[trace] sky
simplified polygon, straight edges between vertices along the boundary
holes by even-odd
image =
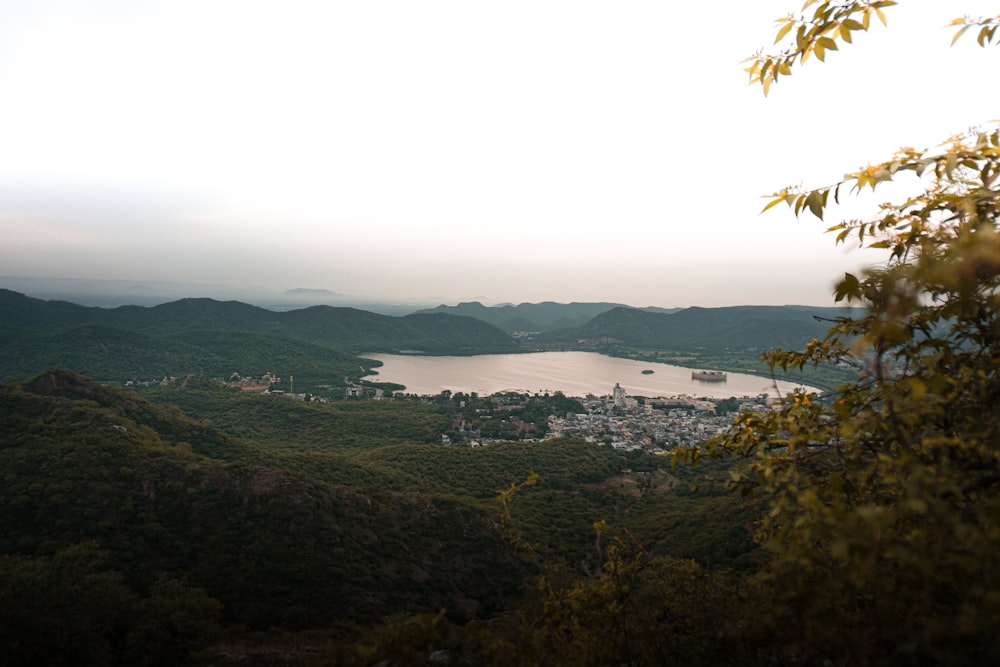
[[[256,1],[250,0],[0,0],[0,288],[13,277],[190,283],[194,292],[218,285],[249,294],[303,288],[328,290],[347,298],[425,303],[599,301],[666,307],[778,304],[830,305],[835,278],[880,257],[837,245],[824,230],[840,216],[866,216],[878,201],[858,199],[823,223],[779,209],[760,215],[766,195],[788,185],[824,186],[865,164],[885,159],[901,146],[929,147],[973,125],[1000,118],[1000,89],[995,82],[1000,48],[979,49],[971,37],[950,48],[948,22],[957,15],[997,14],[996,0],[904,0],[886,11],[890,26],[856,36],[854,46],[807,64],[764,95],[748,83],[741,61],[773,41],[775,19],[799,8],[800,0],[719,0],[712,3],[477,0]]]

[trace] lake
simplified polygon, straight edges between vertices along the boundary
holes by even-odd
[[[616,382],[620,384],[628,395],[649,397],[687,395],[721,398],[786,393],[801,385],[779,381],[777,389],[768,378],[728,372],[726,382],[708,382],[691,379],[692,369],[661,363],[638,361],[607,356],[591,352],[570,351],[468,356],[461,357],[383,354],[363,354],[384,364],[365,380],[397,383],[406,386],[406,392],[422,395],[434,395],[446,390],[484,395],[507,391],[526,393],[562,392],[569,396],[610,395]],[[643,374],[642,370],[653,370],[653,374]]]

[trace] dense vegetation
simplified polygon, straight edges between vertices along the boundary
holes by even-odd
[[[446,311],[391,317],[348,308],[314,307],[278,313],[236,302],[220,302],[209,299],[188,299],[152,307],[88,308],[65,302],[36,300],[8,290],[0,290],[0,375],[26,378],[54,365],[108,381],[146,381],[189,374],[228,378],[234,371],[250,377],[272,372],[282,376],[281,389],[291,389],[288,375],[294,375],[298,391],[329,393],[367,374],[377,363],[355,356],[359,352],[395,352],[406,350],[453,354],[524,351],[557,345],[598,350],[607,354],[766,375],[768,370],[759,355],[769,347],[803,345],[826,330],[824,320],[844,312],[840,309],[786,307],[692,308],[672,313],[627,308],[609,304],[537,304],[492,308],[466,304]],[[518,345],[488,321],[503,324],[512,311],[544,323],[546,329],[576,325]],[[852,376],[852,370],[828,365],[794,379],[829,389]]]
[[[0,376],[26,378],[54,365],[108,381],[145,381],[192,373],[227,378],[235,372],[252,377],[270,373],[295,376],[300,392],[345,387],[345,380],[357,380],[378,364],[354,355],[364,352],[420,351],[431,354],[465,354],[518,351],[518,346],[510,336],[493,326],[472,318],[440,314],[415,314],[397,318],[354,309],[318,306],[285,312],[275,312],[237,302],[220,302],[209,299],[187,299],[152,307],[125,306],[111,309],[85,307],[65,302],[37,300],[8,290],[0,290]]]
[[[510,333],[547,332],[570,329],[584,325],[594,317],[613,309],[626,306],[614,303],[573,303],[565,304],[550,302],[497,305],[488,307],[478,302],[468,302],[450,306],[443,305],[424,312],[448,313],[473,317],[492,324]],[[673,312],[678,309],[665,309],[650,307],[642,310],[653,312]]]
[[[759,355],[776,346],[795,348],[823,335],[830,319],[846,313],[845,309],[792,307],[690,308],[674,312],[622,307],[615,304],[530,304],[489,308],[474,303],[396,318],[354,309],[319,306],[279,313],[236,302],[186,299],[153,307],[88,308],[65,302],[37,300],[5,289],[0,294],[0,376],[27,378],[54,365],[106,381],[146,381],[189,374],[228,378],[233,372],[257,378],[267,372],[281,376],[281,389],[291,390],[290,375],[295,377],[297,391],[328,394],[366,375],[377,363],[355,355],[365,352],[420,351],[431,354],[467,354],[532,351],[540,349],[588,349],[608,354],[699,367],[767,375],[771,372]],[[855,370],[830,363],[789,379],[829,389],[856,376]],[[549,332],[516,341],[497,327],[509,330],[541,328]]]
[[[667,462],[568,439],[534,443],[503,443],[477,449],[440,446],[440,436],[458,405],[476,405],[477,398],[459,394],[428,400],[346,400],[316,405],[278,396],[248,395],[205,379],[191,378],[163,387],[124,392],[54,368],[25,382],[7,382],[0,393],[0,580],[13,582],[2,594],[26,599],[25,606],[7,605],[5,622],[13,634],[0,636],[10,664],[58,663],[134,664],[147,642],[175,641],[174,648],[149,664],[190,661],[191,651],[258,630],[311,631],[339,641],[393,614],[446,611],[450,623],[494,618],[521,605],[542,562],[565,563],[566,573],[596,570],[602,560],[594,545],[593,521],[624,519],[657,553],[749,568],[755,548],[743,526],[743,509],[715,483],[700,491],[694,474],[682,481],[668,472]],[[496,499],[512,480],[538,479],[504,514]],[[65,626],[74,638],[55,645],[45,639]],[[554,395],[549,410],[577,407],[570,399]],[[650,476],[630,479],[622,470],[639,465]],[[66,595],[47,599],[70,580],[79,580]],[[45,606],[44,623],[37,622],[40,607]]]
[[[542,340],[554,341],[614,339],[621,344],[683,352],[735,349],[761,353],[776,346],[798,346],[824,334],[832,319],[844,315],[847,309],[794,306],[737,306],[716,308],[688,308],[671,313],[663,313],[620,307],[601,313],[583,325],[566,332],[547,334]]]

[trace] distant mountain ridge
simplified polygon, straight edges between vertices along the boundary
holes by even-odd
[[[509,333],[518,332],[549,332],[581,326],[593,318],[603,313],[616,308],[632,308],[623,304],[604,302],[573,302],[566,304],[548,301],[537,303],[523,303],[516,305],[509,304],[494,306],[486,306],[479,302],[464,302],[453,306],[441,305],[436,308],[418,311],[422,313],[437,312],[468,316],[487,322]],[[679,309],[666,309],[649,307],[640,310],[648,312],[670,313]]]
[[[194,331],[238,331],[285,336],[303,341],[331,346],[343,351],[392,351],[407,348],[430,352],[455,351],[464,347],[510,349],[515,345],[508,335],[494,327],[472,318],[442,314],[413,314],[401,317],[388,316],[348,307],[316,306],[290,311],[277,312],[235,301],[218,301],[206,298],[189,298],[150,307],[138,306],[122,306],[111,309],[81,306],[63,301],[44,301],[0,288],[0,319],[6,327],[46,334],[65,332],[83,326],[97,326],[121,329],[156,336],[170,335]]]
[[[355,357],[358,353],[416,351],[432,354],[467,354],[517,351],[517,343],[505,332],[487,323],[472,318],[439,313],[394,317],[346,307],[315,306],[281,313],[234,301],[221,302],[205,298],[191,298],[154,306],[87,307],[63,301],[44,301],[0,288],[0,377],[11,375],[23,378],[56,365],[98,378],[150,378],[191,373],[227,376],[233,372],[257,374],[273,371],[331,385],[342,385],[344,377],[361,377],[374,363]]]
[[[539,336],[540,341],[574,344],[599,341],[639,347],[658,348],[677,351],[718,350],[765,350],[777,347],[798,348],[814,338],[823,338],[832,320],[850,313],[848,308],[799,306],[734,306],[714,308],[691,307],[671,313],[652,312],[626,307],[615,308],[601,313],[583,325],[572,329]]]
[[[607,303],[544,303],[489,307],[473,302],[395,317],[347,307],[317,306],[278,312],[235,301],[189,298],[154,306],[87,307],[63,301],[44,301],[0,288],[0,375],[24,378],[55,365],[101,379],[151,379],[192,373],[224,378],[235,372],[256,376],[270,371],[284,377],[295,374],[297,388],[338,387],[367,374],[377,363],[356,356],[367,352],[465,355],[555,349],[592,349],[612,354],[661,351],[727,363],[717,355],[739,353],[756,364],[760,353],[776,347],[795,349],[824,336],[832,320],[850,313],[849,309],[800,306],[738,306],[718,308],[640,309]],[[517,342],[509,331],[538,332]],[[740,362],[737,369],[763,371]]]

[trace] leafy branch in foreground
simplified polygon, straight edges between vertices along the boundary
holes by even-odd
[[[935,149],[903,148],[886,161],[849,173],[838,183],[811,190],[784,189],[771,196],[765,211],[785,202],[798,216],[806,211],[820,219],[843,192],[855,194],[895,181],[915,187],[895,201],[881,204],[870,219],[843,221],[829,228],[839,244],[854,239],[860,247],[885,251],[884,261],[857,275],[846,273],[835,288],[835,299],[860,306],[858,315],[838,319],[823,340],[815,340],[802,351],[775,351],[765,356],[772,368],[852,362],[865,369],[860,378],[825,396],[796,391],[767,413],[741,415],[728,430],[698,452],[681,452],[678,457],[733,456],[741,463],[731,472],[731,488],[768,503],[767,515],[756,524],[757,538],[772,555],[765,568],[748,583],[773,620],[769,661],[940,664],[975,664],[1000,658],[1000,643],[994,631],[1000,621],[1000,521],[1000,218],[1000,123],[954,135]],[[813,17],[781,20],[777,42],[790,37],[793,43],[776,56],[754,56],[749,72],[764,89],[813,53],[819,58],[868,22],[892,2],[808,2],[803,9],[815,6]],[[958,37],[971,27],[980,26],[979,45],[992,43],[998,19],[957,19]]]
[[[837,51],[839,42],[851,43],[855,32],[868,30],[873,14],[885,26],[887,22],[883,9],[898,4],[892,0],[875,0],[843,2],[806,0],[799,16],[791,14],[776,21],[779,27],[773,44],[784,43],[784,47],[776,53],[766,54],[762,51],[747,59],[749,65],[744,69],[749,73],[751,83],[760,83],[766,95],[769,91],[771,84],[777,82],[779,77],[791,75],[793,66],[807,61],[812,55],[824,62],[827,51]],[[805,14],[806,10],[815,5],[812,15]]]
[[[970,28],[979,27],[980,29],[976,38],[977,43],[981,46],[985,46],[994,42],[997,27],[1000,26],[1000,16],[994,17],[979,17],[975,18],[968,16],[953,19],[949,25],[958,27],[950,44],[954,45]]]
[[[823,62],[828,51],[837,51],[842,43],[851,44],[855,33],[869,31],[873,15],[884,27],[888,23],[883,9],[899,4],[893,0],[805,0],[799,14],[791,13],[775,21],[778,27],[774,42],[782,47],[774,53],[765,53],[763,49],[747,59],[745,70],[749,75],[751,84],[760,84],[765,96],[780,77],[791,75],[794,66],[803,64],[812,56]],[[1000,24],[1000,17],[978,17],[964,16],[952,20],[948,25],[957,28],[951,42],[953,46],[970,28],[979,28],[976,39],[980,47],[997,41],[997,28]],[[813,7],[811,15],[805,11]]]

